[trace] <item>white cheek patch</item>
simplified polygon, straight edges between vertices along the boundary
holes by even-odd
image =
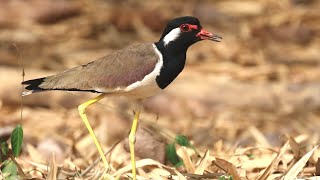
[[[180,28],[176,28],[172,30],[163,38],[164,44],[165,46],[169,44],[171,42],[178,38],[180,34],[181,33]]]

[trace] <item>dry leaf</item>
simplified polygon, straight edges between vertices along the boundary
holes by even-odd
[[[311,156],[312,156],[313,152],[318,148],[318,144],[317,146],[312,149],[312,150],[307,153],[292,167],[286,174],[282,179],[283,180],[288,180],[295,179],[298,174],[299,174],[306,164]]]
[[[152,172],[147,173],[148,177],[152,179],[160,179],[160,180],[164,178],[164,177],[168,177],[171,176],[171,173],[168,171],[164,169],[159,168],[155,168],[150,171]]]
[[[152,166],[165,167],[164,165],[154,160],[150,159],[141,159],[143,160],[136,161],[136,168],[140,168],[146,166]],[[118,176],[122,176],[121,175],[132,170],[132,168],[131,164],[129,165],[128,165],[120,169],[112,175],[116,177]]]
[[[176,174],[177,174],[178,178],[178,180],[187,180],[187,178],[181,174],[178,170],[174,169],[173,169]]]
[[[251,171],[256,168],[259,169],[263,169],[269,166],[273,159],[274,159],[275,155],[271,154],[263,154],[259,156],[259,157],[251,159],[247,157],[242,158],[244,159],[242,163],[241,162],[241,167],[247,169],[245,170]]]
[[[217,158],[215,158],[217,159],[213,161],[214,164],[223,170],[227,173],[231,175],[235,180],[239,180],[241,179],[237,172],[237,168],[231,163],[223,159]]]

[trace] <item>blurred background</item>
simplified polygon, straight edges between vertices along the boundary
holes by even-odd
[[[214,155],[219,156],[220,148],[232,150],[228,152],[235,155],[237,148],[254,147],[266,147],[278,149],[289,137],[294,137],[299,145],[312,146],[319,143],[320,111],[320,0],[248,0],[244,1],[228,0],[201,1],[183,0],[170,1],[108,0],[0,0],[0,136],[7,136],[16,124],[22,123],[25,135],[23,153],[21,159],[46,164],[53,151],[56,155],[57,162],[67,167],[87,167],[98,155],[78,114],[77,106],[95,95],[88,93],[52,92],[30,95],[23,99],[23,119],[20,118],[22,69],[25,69],[25,80],[53,74],[75,66],[87,63],[109,53],[132,44],[158,41],[167,22],[175,17],[189,15],[197,17],[204,28],[223,37],[223,41],[219,43],[204,41],[192,46],[188,51],[186,67],[177,79],[161,94],[146,100],[141,118],[145,125],[140,125],[141,137],[154,136],[156,131],[148,131],[150,124],[170,134],[182,134],[188,137],[199,151],[209,149]],[[127,136],[131,125],[132,113],[130,106],[126,100],[121,98],[108,98],[86,110],[99,140],[106,149]],[[130,163],[124,140],[111,157],[112,165],[117,169]],[[164,164],[164,142],[159,142],[158,160]],[[137,151],[141,151],[140,158],[149,157],[147,150],[140,144]],[[237,162],[245,171],[254,173],[254,167],[244,167],[244,162]],[[35,166],[23,161],[23,168],[29,169]],[[142,139],[141,144],[151,142]]]

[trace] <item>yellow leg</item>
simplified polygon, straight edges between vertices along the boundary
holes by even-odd
[[[95,103],[105,97],[105,94],[102,94],[98,96],[97,97],[90,100],[78,106],[79,113],[89,132],[91,137],[93,140],[96,147],[97,148],[101,158],[107,171],[109,171],[109,165],[107,161],[105,156],[104,155],[103,151],[97,139],[89,122],[85,113],[86,108],[91,105]]]
[[[136,180],[136,166],[134,146],[136,138],[135,140],[135,138],[138,122],[139,117],[140,113],[140,111],[139,109],[136,113],[135,111],[135,115],[132,126],[129,136],[129,142],[130,152],[131,162],[132,168],[133,180]]]

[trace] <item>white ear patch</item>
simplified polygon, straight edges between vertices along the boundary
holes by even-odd
[[[170,42],[175,40],[176,39],[177,39],[180,34],[181,33],[180,28],[176,28],[172,30],[163,38],[164,44],[165,46],[169,44]]]

